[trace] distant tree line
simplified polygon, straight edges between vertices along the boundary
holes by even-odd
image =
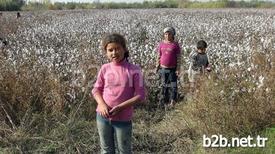
[[[38,2],[35,1],[26,3],[24,0],[0,0],[0,11],[8,11],[31,10],[57,10],[80,9],[91,9],[95,8],[100,9],[108,9],[131,8],[270,8],[275,7],[275,3],[270,2],[266,1],[257,0],[247,1],[221,0],[204,2],[184,0],[176,0],[154,1],[145,1],[142,3],[81,3],[73,2],[63,3],[59,2],[53,3],[49,0],[41,0]]]
[[[246,1],[242,0],[241,1],[229,0],[221,0],[204,2],[193,1],[179,0],[178,7],[181,8],[273,8],[275,7],[275,3],[269,1],[257,0]]]
[[[25,3],[24,0],[0,0],[0,11],[13,11],[20,10]]]

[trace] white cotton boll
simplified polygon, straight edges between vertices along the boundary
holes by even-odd
[[[262,36],[260,40],[262,41],[260,42],[262,42],[266,41],[265,40]]]
[[[233,63],[231,63],[230,62],[229,67],[234,67],[236,65]]]
[[[264,84],[263,80],[264,82],[264,77],[262,75],[259,77],[258,86],[256,87],[261,88]]]

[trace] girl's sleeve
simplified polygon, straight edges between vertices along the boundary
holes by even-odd
[[[104,80],[103,69],[101,68],[98,73],[97,78],[97,79],[91,92],[93,96],[97,93],[101,94],[101,95],[103,94],[104,86],[105,81]]]
[[[161,54],[161,43],[159,43],[157,47],[157,52],[160,56]]]
[[[145,88],[143,76],[140,67],[138,71],[136,72],[138,73],[135,73],[133,77],[134,79],[133,78],[134,83],[135,95],[140,95],[140,100],[143,101],[145,100]]]

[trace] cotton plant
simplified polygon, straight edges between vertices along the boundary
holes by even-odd
[[[195,45],[198,40],[203,39],[210,45],[207,51],[214,73],[220,74],[230,68],[243,70],[245,72],[252,73],[255,66],[250,62],[254,52],[264,52],[268,51],[268,61],[273,64],[271,58],[273,54],[270,49],[274,49],[274,25],[275,11],[271,10],[237,10],[233,12],[226,10],[196,10],[166,9],[165,11],[157,9],[149,10],[122,10],[119,9],[115,10],[93,10],[71,11],[52,11],[41,13],[35,13],[24,16],[20,19],[22,23],[17,32],[8,36],[9,44],[6,50],[9,61],[15,61],[14,65],[17,65],[19,59],[26,60],[36,57],[39,65],[47,67],[55,73],[61,78],[65,76],[72,77],[68,79],[73,86],[83,86],[81,81],[87,80],[86,69],[101,65],[106,62],[102,51],[100,42],[103,35],[107,33],[117,32],[125,35],[130,53],[130,60],[134,63],[139,64],[145,72],[152,68],[155,63],[155,59],[157,54],[155,50],[158,42],[162,40],[162,29],[167,26],[173,26],[176,30],[176,38],[180,43],[182,50],[182,62],[186,70],[189,62],[188,57],[190,52],[195,49]],[[264,73],[262,78],[258,78],[248,77],[247,80],[257,83],[260,87],[264,82]],[[221,77],[226,79],[226,74]],[[95,59],[90,62],[89,59]],[[82,65],[86,67],[78,67]]]

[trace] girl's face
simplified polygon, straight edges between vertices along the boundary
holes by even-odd
[[[106,47],[106,52],[108,59],[112,62],[118,63],[124,59],[124,55],[126,51],[124,49],[121,44],[117,43],[109,43]]]
[[[173,41],[173,35],[169,32],[165,32],[164,35],[164,40],[167,41]]]

